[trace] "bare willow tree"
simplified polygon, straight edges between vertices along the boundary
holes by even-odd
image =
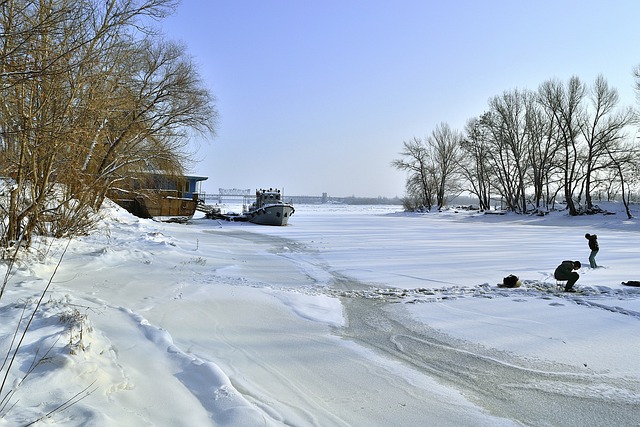
[[[0,161],[0,174],[9,180],[11,193],[2,207],[7,226],[3,233],[2,244],[8,246],[20,241],[28,243],[34,231],[48,231],[57,236],[77,233],[70,225],[91,225],[90,211],[97,209],[111,185],[143,170],[165,170],[180,174],[187,158],[186,138],[189,131],[214,132],[216,115],[212,95],[205,88],[183,46],[164,41],[144,23],[151,19],[159,19],[171,12],[178,2],[171,0],[8,0],[0,3],[0,87],[2,98],[0,105],[0,129],[2,157]]]
[[[640,172],[638,169],[638,163],[640,163],[640,150],[634,142],[628,140],[615,146],[605,146],[605,150],[607,155],[611,161],[611,169],[617,178],[620,185],[620,189],[621,199],[625,208],[626,214],[629,220],[633,217],[630,210],[631,189],[640,182]]]
[[[405,207],[410,209],[421,208],[431,209],[434,204],[435,193],[437,185],[434,175],[432,162],[426,144],[420,139],[415,137],[408,141],[403,142],[404,149],[400,154],[402,158],[392,161],[391,165],[397,169],[402,170],[407,172],[406,190],[408,200],[405,200]]]
[[[453,129],[445,122],[438,124],[426,141],[427,146],[434,168],[434,173],[437,185],[436,190],[436,202],[439,209],[445,206],[448,202],[448,198],[457,196],[461,192],[460,179],[460,171],[459,167],[462,150],[461,149],[461,143],[463,139],[461,133]]]
[[[465,127],[465,135],[461,142],[462,155],[460,156],[459,163],[460,172],[467,186],[466,190],[471,194],[476,196],[481,210],[488,210],[491,206],[491,193],[493,174],[491,170],[490,159],[490,151],[489,138],[486,127],[482,126],[482,118],[473,118],[468,121]]]
[[[547,115],[538,103],[534,95],[526,98],[526,130],[529,142],[527,146],[530,169],[531,183],[533,191],[534,206],[539,211],[542,207],[546,210],[550,208],[558,192],[562,188],[558,183],[557,177],[558,165],[557,161],[559,148],[555,117]]]
[[[63,150],[63,140],[71,131],[67,113],[70,100],[69,96],[62,97],[62,76],[70,70],[80,43],[70,27],[82,22],[75,12],[70,9],[63,11],[53,8],[51,2],[14,1],[3,2],[0,9],[2,33],[2,64],[0,74],[3,101],[0,119],[3,141],[3,175],[11,177],[14,182],[5,210],[8,224],[3,241],[5,246],[24,239],[28,243],[31,235],[46,208],[46,201],[54,192],[52,176],[63,172],[56,169],[64,165],[57,157],[57,153]]]
[[[83,160],[82,171],[93,183],[97,190],[95,204],[99,206],[107,192],[124,179],[150,171],[161,171],[178,175],[183,174],[183,166],[189,161],[188,144],[189,131],[214,133],[216,112],[213,107],[213,97],[203,86],[195,69],[183,46],[167,42],[155,43],[147,39],[142,41],[127,56],[129,74],[120,72],[110,85],[110,99],[105,100],[105,105]]]
[[[583,119],[584,109],[583,101],[585,96],[586,89],[584,84],[579,78],[574,76],[565,84],[558,80],[548,80],[541,85],[538,90],[538,101],[545,110],[546,115],[553,118],[558,127],[558,136],[561,149],[561,162],[560,166],[563,174],[562,186],[566,203],[570,215],[578,215],[579,212],[574,199],[575,189],[580,185],[581,171],[580,144],[580,124]]]
[[[617,109],[619,101],[617,90],[609,86],[604,77],[600,74],[595,80],[589,92],[589,108],[586,112],[581,123],[581,131],[585,145],[585,208],[587,213],[593,211],[592,191],[594,184],[598,185],[598,171],[604,171],[613,166],[622,180],[622,169],[620,165],[623,159],[612,153],[620,153],[618,147],[626,138],[625,130],[631,123],[633,119],[633,112],[631,108]]]
[[[411,199],[417,201],[420,206],[431,209],[435,203],[439,209],[446,205],[450,196],[456,196],[461,190],[458,180],[461,176],[460,167],[461,147],[462,137],[460,133],[451,129],[447,123],[440,123],[424,141],[415,137],[410,141],[404,143],[404,150],[400,153],[403,158],[392,161],[392,167],[409,172],[406,188]]]
[[[528,115],[527,109],[530,105],[531,93],[527,91],[513,90],[494,97],[489,100],[489,110],[485,122],[491,136],[491,157],[501,193],[507,204],[508,209],[520,212],[526,212],[527,208],[526,190],[528,186],[528,171],[531,161],[529,156],[530,152],[531,139],[529,138]]]

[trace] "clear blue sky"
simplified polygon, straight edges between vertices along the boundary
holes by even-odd
[[[632,69],[640,63],[640,1],[486,0],[450,1],[402,0],[183,0],[175,15],[160,23],[167,38],[184,42],[198,65],[202,77],[216,97],[220,118],[217,138],[198,144],[201,161],[191,172],[209,177],[203,188],[210,193],[220,188],[283,187],[287,195],[376,196],[403,196],[405,174],[391,168],[390,162],[399,157],[403,142],[415,137],[426,137],[440,121],[462,131],[467,120],[484,112],[491,97],[513,89],[536,89],[541,83],[554,77],[565,81],[574,74],[590,84],[601,73],[618,90],[625,105],[636,105]]]

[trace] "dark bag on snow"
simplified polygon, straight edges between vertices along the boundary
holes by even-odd
[[[640,287],[640,281],[629,281],[625,282],[621,282],[622,285],[638,287]]]
[[[501,287],[509,288],[513,288],[518,286],[518,277],[514,275],[510,275],[506,277],[504,277],[502,286]]]

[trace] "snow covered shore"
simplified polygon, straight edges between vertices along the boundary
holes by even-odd
[[[103,229],[94,234],[71,242],[13,366],[3,392],[17,391],[1,413],[0,425],[24,425],[80,393],[81,401],[41,422],[46,425],[269,426],[546,425],[633,425],[640,403],[640,289],[620,285],[623,281],[640,280],[640,224],[621,215],[570,218],[558,212],[544,217],[490,216],[454,210],[436,214],[405,214],[396,207],[324,206],[298,206],[288,227],[270,227],[197,219],[186,225],[139,220],[113,207],[106,211]],[[53,273],[67,242],[45,242],[13,272],[0,305],[2,346],[10,341],[25,303],[31,308]],[[576,295],[558,292],[551,273],[564,258],[583,261]],[[588,269],[586,233],[598,234],[601,248],[597,259],[602,268]],[[509,273],[519,276],[524,285],[516,290],[495,287]],[[43,362],[21,382],[35,355],[48,352]]]

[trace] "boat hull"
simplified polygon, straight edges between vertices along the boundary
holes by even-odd
[[[258,209],[246,212],[245,215],[249,222],[262,225],[287,226],[289,218],[295,211],[292,205],[284,203],[283,204],[279,204],[264,206]]]
[[[116,203],[134,215],[141,218],[149,218],[157,221],[170,222],[185,222],[192,218],[196,210],[197,204],[197,200],[193,199],[176,198],[168,197],[156,200],[140,197],[136,197],[128,200],[124,199],[113,199]]]

